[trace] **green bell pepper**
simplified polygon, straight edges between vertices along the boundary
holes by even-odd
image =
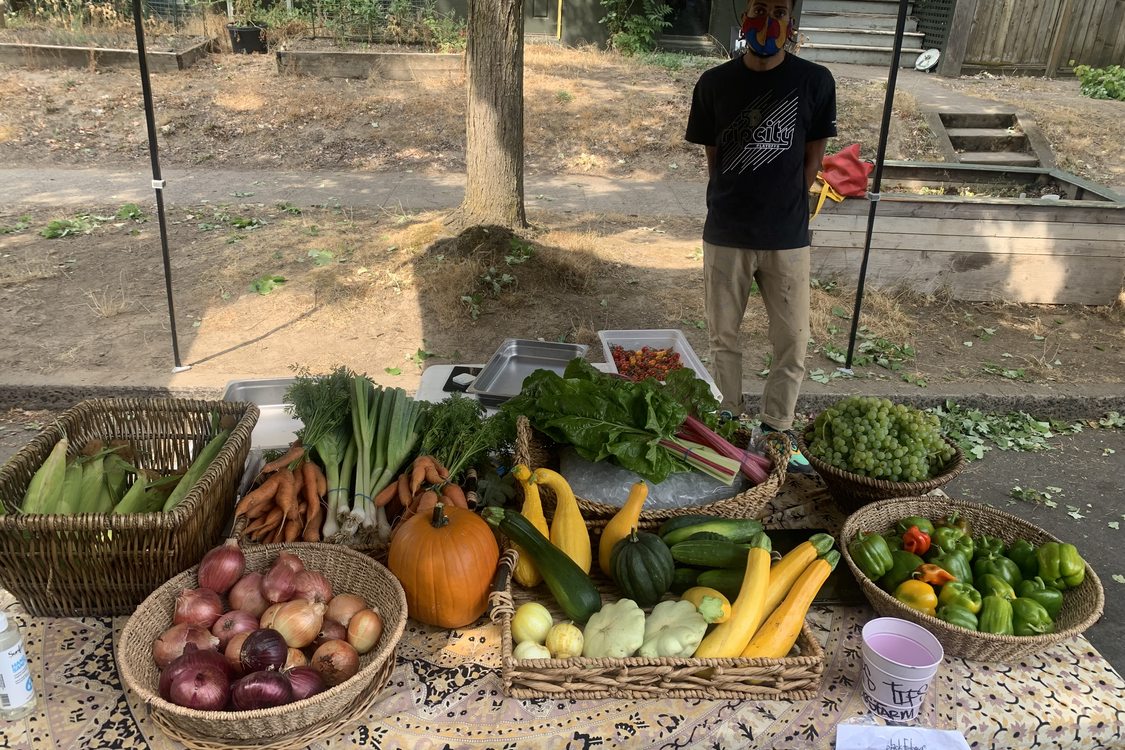
[[[934,550],[947,553],[957,551],[964,552],[970,560],[974,554],[974,541],[962,531],[955,527],[947,526],[937,528],[931,539],[931,555],[935,554]]]
[[[1013,588],[1023,580],[1018,565],[1004,555],[988,554],[976,559],[972,564],[974,580],[987,574],[993,574],[1003,579]]]
[[[1010,600],[1014,599],[1017,595],[1013,586],[1005,579],[995,574],[988,573],[974,577],[974,584],[983,596],[993,595]]]
[[[893,564],[891,552],[886,540],[878,534],[870,534],[860,531],[847,548],[849,553],[859,569],[870,579],[877,580],[890,570]]]
[[[1054,628],[1054,622],[1043,605],[1034,599],[1020,597],[1011,601],[1012,613],[1012,621],[1013,633],[1020,636],[1035,635],[1052,632]]]
[[[1039,564],[1036,555],[1036,548],[1028,541],[1023,538],[1012,543],[1008,549],[1006,556],[1017,564],[1024,579],[1033,578],[1038,575]]]
[[[880,587],[889,592],[893,592],[901,583],[911,578],[914,571],[925,562],[918,555],[902,550],[896,550],[891,553],[892,561],[892,566],[878,581]]]
[[[903,549],[903,542],[901,534],[894,529],[891,529],[881,535],[887,543],[889,548],[892,552]]]
[[[971,611],[955,604],[946,604],[938,607],[936,614],[938,618],[950,624],[956,625],[974,631],[978,630],[978,616]]]
[[[1044,608],[1052,619],[1057,619],[1063,600],[1062,592],[1048,586],[1041,577],[1037,576],[1022,581],[1017,588],[1018,596],[1022,598],[1029,598],[1038,601]]]
[[[960,529],[967,536],[971,535],[971,527],[967,519],[961,517],[957,511],[953,511],[946,516],[938,520],[935,524],[935,528],[946,527],[952,527]]]
[[[912,526],[916,526],[923,532],[932,537],[935,530],[934,524],[929,519],[919,516],[910,516],[897,522],[894,527],[894,531],[900,536],[909,530]]]
[[[974,549],[973,558],[981,557],[987,554],[1004,555],[1006,550],[1006,543],[1000,538],[988,535],[982,535],[974,538]]]
[[[1036,551],[1037,560],[1039,564],[1039,575],[1047,585],[1060,591],[1080,585],[1084,581],[1085,563],[1073,544],[1049,542],[1040,546]]]
[[[939,594],[939,606],[955,606],[966,610],[975,616],[980,611],[982,604],[982,596],[981,592],[969,584],[959,581],[954,581],[944,585]]]
[[[1014,634],[1013,625],[1013,609],[1011,601],[993,595],[983,597],[982,604],[982,609],[978,618],[978,628],[980,632],[995,634],[1003,634],[1010,635]]]
[[[955,577],[959,582],[972,584],[974,579],[969,555],[962,551],[955,551],[951,552],[940,552],[934,556],[930,557],[928,561],[939,566]]]

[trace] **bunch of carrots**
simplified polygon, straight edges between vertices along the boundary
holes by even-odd
[[[441,500],[450,505],[468,509],[468,503],[464,490],[450,479],[450,473],[437,459],[429,455],[420,455],[389,485],[374,498],[376,506],[386,506],[388,518],[399,517],[396,526],[416,514],[429,512]]]
[[[236,507],[236,529],[241,516],[246,519],[242,533],[243,538],[262,543],[292,542],[297,541],[320,542],[324,511],[321,503],[327,497],[327,479],[322,469],[306,455],[304,447],[295,442],[284,455],[264,465],[259,476],[264,478],[258,486],[243,497]]]

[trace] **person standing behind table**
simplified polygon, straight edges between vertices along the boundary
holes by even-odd
[[[809,333],[810,255],[808,193],[824,156],[827,139],[836,135],[835,83],[828,69],[785,52],[785,40],[795,37],[791,0],[749,0],[743,17],[742,36],[747,44],[745,54],[704,72],[695,85],[685,139],[705,147],[708,168],[707,213],[703,234],[705,306],[713,368],[725,412],[741,413],[742,353],[739,332],[753,281],[757,281],[765,306],[773,358],[761,399],[761,430],[754,433],[784,431],[790,440],[790,471],[811,471],[792,434],[796,403],[805,371],[804,363]]]

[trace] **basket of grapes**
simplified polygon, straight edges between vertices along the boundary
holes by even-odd
[[[851,512],[873,501],[892,498],[921,496],[946,484],[960,474],[965,465],[964,454],[957,445],[942,434],[937,417],[910,406],[871,396],[851,396],[841,400],[819,414],[798,438],[800,450],[823,480],[832,496],[844,511]]]

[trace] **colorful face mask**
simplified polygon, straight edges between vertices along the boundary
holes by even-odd
[[[748,15],[744,18],[741,31],[741,35],[745,40],[750,51],[761,57],[767,57],[777,54],[782,48],[788,35],[789,29],[788,21],[779,21],[764,14],[752,17]]]

